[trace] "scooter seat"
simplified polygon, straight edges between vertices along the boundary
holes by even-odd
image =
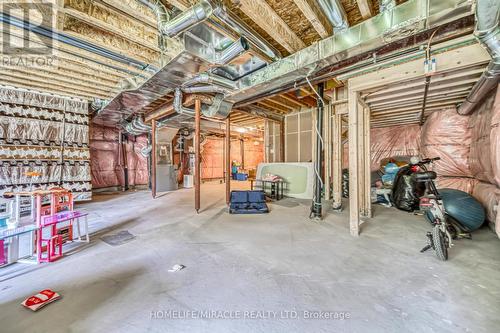
[[[437,176],[436,172],[432,171],[424,171],[426,172],[421,172],[415,173],[412,175],[413,179],[417,182],[425,182],[436,179],[437,177]]]

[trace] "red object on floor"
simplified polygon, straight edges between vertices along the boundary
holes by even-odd
[[[47,289],[39,292],[38,294],[31,296],[22,302],[21,304],[27,308],[33,311],[36,311],[42,307],[60,298],[61,296],[57,293],[49,289]]]
[[[6,264],[7,260],[6,259],[4,248],[4,240],[0,240],[0,265]]]

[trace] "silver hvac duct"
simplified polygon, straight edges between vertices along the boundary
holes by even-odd
[[[182,92],[180,88],[176,88],[175,90],[173,103],[174,111],[179,114],[184,115],[195,116],[195,111],[192,109],[187,108],[183,106],[182,101]]]
[[[476,9],[476,26],[474,34],[481,44],[486,48],[492,59],[487,68],[480,78],[473,87],[470,92],[465,101],[458,107],[457,112],[462,115],[467,115],[472,113],[475,109],[476,105],[484,99],[488,92],[498,85],[500,74],[500,39],[499,41],[500,31],[499,25],[500,17],[500,0],[477,0]]]
[[[152,128],[150,125],[146,125],[143,120],[142,117],[138,116],[132,120],[132,125],[136,128],[145,132],[149,132],[153,129]]]
[[[390,13],[390,20],[380,19],[380,16],[373,17],[349,28],[346,32],[326,38],[281,60],[246,75],[237,81],[237,89],[228,95],[225,100],[236,103],[236,108],[265,96],[277,93],[289,88],[306,83],[305,77],[312,78],[322,78],[330,77],[332,71],[324,72],[327,68],[339,63],[352,59],[355,64],[345,68],[334,70],[344,72],[373,63],[373,58],[362,60],[356,58],[377,52],[384,46],[394,45],[395,51],[383,54],[379,59],[393,55],[396,50],[407,49],[407,43],[401,43],[411,35],[416,35],[433,30],[441,26],[452,25],[458,28],[473,13],[471,9],[471,2],[462,0],[409,0],[397,6]]]
[[[232,60],[236,58],[243,53],[249,50],[250,46],[246,39],[243,36],[236,41],[232,43],[227,47],[223,50],[216,53],[215,60],[215,65],[225,65],[232,61]]]
[[[103,109],[109,102],[109,101],[102,99],[98,98],[94,98],[90,105],[91,110],[94,112],[99,113],[99,111]]]
[[[390,10],[397,6],[397,4],[395,0],[379,0],[379,12],[382,13]]]
[[[158,30],[163,34],[169,37],[174,37],[209,18],[213,12],[213,8],[210,2],[206,0],[200,0],[200,2],[194,5],[175,17],[170,19],[168,12],[164,6],[157,0],[155,6],[155,13],[157,14],[158,24]]]
[[[273,61],[276,61],[282,58],[281,53],[263,38],[255,31],[245,23],[237,16],[232,13],[227,11],[220,7],[214,8],[214,16],[227,25],[235,32],[240,36],[244,37],[270,59]]]
[[[134,135],[138,135],[151,132],[152,129],[151,126],[145,124],[143,120],[140,116],[136,116],[131,122],[125,124],[124,128],[127,132]]]
[[[211,118],[224,119],[228,117],[231,111],[233,104],[224,100],[224,95],[218,94],[213,98],[211,107],[202,107],[202,112],[204,116]]]
[[[333,26],[336,33],[342,32],[346,30],[349,26],[344,8],[343,7],[339,0],[317,0],[322,9],[325,14]]]
[[[224,95],[218,93],[212,100],[212,105],[208,106],[202,104],[202,114],[206,117],[221,119],[226,119],[232,109],[233,103],[224,101]],[[182,115],[195,116],[195,110],[193,109],[187,108],[182,105],[182,91],[180,87],[175,90],[174,97],[173,105],[175,113]]]
[[[280,52],[276,49],[256,32],[245,23],[238,17],[231,13],[226,11],[222,6],[217,3],[214,5],[209,1],[205,0],[201,0],[198,4],[193,6],[174,18],[170,19],[170,15],[164,5],[158,0],[139,0],[140,2],[149,7],[156,13],[158,22],[158,30],[169,37],[173,37],[187,30],[195,25],[204,21],[213,15],[229,27],[240,36],[247,38],[257,48],[273,62],[282,58]],[[218,26],[221,25],[211,20],[212,23]]]
[[[125,78],[118,82],[118,88],[122,91],[126,91],[135,90],[146,80],[138,74],[137,76]]]
[[[204,84],[215,85],[229,89],[233,89],[234,90],[238,88],[236,82],[214,74],[208,73],[202,73],[185,82],[181,87],[184,88],[192,86],[198,84]]]
[[[229,91],[228,89],[220,86],[214,85],[206,85],[208,86],[204,86],[188,87],[182,88],[182,91],[186,93],[196,94],[196,93],[200,94],[207,93],[214,93],[226,95]]]
[[[140,149],[140,152],[143,157],[148,157],[152,150],[152,145],[148,145]]]
[[[135,128],[134,127],[131,122],[129,123],[127,123],[124,127],[125,131],[129,133],[129,134],[136,135],[140,135],[146,132],[142,131],[141,131]]]

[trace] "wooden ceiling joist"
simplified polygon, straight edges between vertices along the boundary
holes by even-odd
[[[54,50],[54,56],[59,59],[64,59],[100,72],[102,76],[110,75],[124,78],[140,74],[142,71],[132,66],[104,57],[83,49],[63,43],[56,43]],[[12,29],[8,29],[8,34],[12,36],[27,40],[27,35],[23,33],[23,31],[14,27]],[[43,37],[39,37],[40,41],[29,39],[29,42],[33,45],[43,45],[42,42],[49,42],[47,38]]]
[[[369,107],[383,108],[384,106],[397,105],[408,105],[415,101],[421,101],[423,98],[423,90],[420,94],[416,94],[412,96],[408,96],[391,99],[374,103],[368,103]],[[438,91],[439,92],[429,91],[427,95],[427,100],[431,100],[434,98],[446,98],[454,96],[461,96],[465,95],[465,96],[469,93],[470,89],[466,88],[465,89],[451,90],[451,89],[446,92]]]
[[[95,2],[103,3],[109,8],[111,8],[117,11],[134,19],[149,25],[152,27],[157,27],[156,17],[151,9],[143,4],[139,1],[135,0],[95,0]],[[169,0],[169,2],[174,2],[174,0]],[[82,0],[75,0],[80,1]]]
[[[156,27],[146,26],[143,22],[139,22],[127,16],[117,12],[96,2],[76,0],[70,0],[64,2],[64,7],[59,9],[59,13],[71,16],[81,21],[88,23],[105,31],[116,35],[120,35],[132,42],[158,52],[158,31]]]
[[[381,107],[370,107],[371,111],[389,110],[401,108],[405,108],[417,107],[423,104],[423,95],[421,100],[414,101],[406,103],[405,102]],[[454,96],[443,98],[444,97],[432,98],[427,98],[427,104],[429,105],[435,103],[456,104],[462,102],[468,94],[464,94],[461,96]]]
[[[307,101],[297,99],[293,94],[289,93],[287,93],[280,95],[283,99],[287,100],[292,103],[298,105],[305,107],[309,107],[313,106],[311,104],[306,102]]]
[[[50,83],[40,83],[25,79],[19,79],[11,77],[5,77],[1,79],[3,83],[11,86],[16,87],[34,90],[41,92],[44,92],[74,97],[86,100],[92,100],[97,96],[88,94],[72,88],[62,87],[58,85],[50,85]]]
[[[179,10],[184,11],[190,7],[190,5],[189,0],[167,0],[167,2],[179,9]]]
[[[86,91],[86,92],[109,96],[110,90],[98,85],[93,84],[90,82],[86,81],[71,79],[64,77],[60,75],[54,75],[49,72],[39,70],[35,72],[21,69],[3,68],[0,67],[0,74],[2,78],[10,76],[18,78],[30,77],[30,80],[38,81],[39,80],[43,81],[47,80],[67,87],[73,87],[82,91]],[[114,86],[112,90],[116,89]]]
[[[52,86],[61,88],[68,89],[68,88],[83,92],[91,96],[95,95],[101,98],[105,98],[110,97],[106,91],[80,86],[69,85],[66,81],[57,78],[45,77],[42,76],[26,78],[26,75],[18,71],[8,70],[1,70],[0,75],[2,75],[2,80],[6,80],[10,78],[41,84],[45,84],[48,86]]]
[[[420,120],[421,119],[408,119],[410,120],[402,121],[398,121],[384,122],[371,124],[371,127],[374,128],[378,128],[392,126],[403,125],[418,124]]]
[[[237,125],[248,127],[258,127],[264,124],[264,121],[262,120],[257,119],[253,119],[247,121],[237,122]]]
[[[292,92],[288,93],[282,94],[283,98],[289,98],[301,104],[306,107],[315,107],[317,104],[317,100],[311,97],[305,97],[299,98]]]
[[[322,38],[326,38],[332,35],[333,31],[333,27],[326,16],[322,10],[319,6],[317,0],[293,0],[294,2],[304,15],[309,21],[316,31]]]
[[[421,105],[409,108],[405,108],[393,110],[389,110],[373,112],[372,113],[373,116],[379,116],[386,115],[389,117],[400,114],[408,114],[412,113],[417,114],[421,111],[422,107],[422,105]],[[432,106],[426,107],[426,112],[438,111],[447,108],[447,106],[439,105],[437,106]],[[453,105],[449,105],[449,107],[456,107]]]
[[[295,101],[291,101],[278,95],[267,100],[287,108],[296,109],[298,109],[302,107],[302,104],[299,103]]]
[[[463,69],[459,71],[455,71],[434,76],[431,80],[431,87],[439,86],[445,84],[455,84],[459,81],[464,81],[473,80],[472,82],[478,81],[476,80],[484,71],[484,66],[474,66],[473,68]],[[393,85],[384,89],[379,88],[364,95],[365,98],[372,99],[379,96],[390,95],[398,93],[412,92],[415,88],[422,87],[425,83],[425,79],[419,78],[420,79],[402,82],[401,84]]]
[[[256,24],[266,31],[279,43],[288,51],[292,53],[296,52],[306,47],[305,43],[298,37],[295,33],[271,7],[270,5],[263,0],[239,0],[239,7],[243,13],[253,20]]]
[[[461,90],[470,89],[478,79],[476,78],[470,79],[451,83],[431,83],[429,89],[429,93],[445,93],[456,90]],[[425,87],[425,83],[423,83],[419,86],[409,90],[400,91],[396,92],[398,93],[381,95],[377,97],[366,97],[365,102],[369,104],[374,103],[378,103],[387,100],[405,98],[419,95],[423,93]]]
[[[269,100],[263,100],[258,102],[257,101],[257,105],[260,105],[261,107],[268,108],[279,113],[288,113],[294,110],[293,109],[293,108],[284,107]]]
[[[65,79],[67,83],[71,84],[87,86],[105,91],[114,90],[117,86],[117,82],[107,81],[103,80],[97,76],[86,73],[76,72],[66,69],[62,69],[58,67],[43,67],[39,68],[23,67],[18,68],[16,67],[11,67],[0,65],[0,71],[5,70],[13,70],[24,74],[28,77],[36,77],[38,76],[50,78]]]
[[[363,19],[367,19],[373,16],[374,14],[373,7],[370,0],[356,0],[357,4],[358,4],[359,10]]]

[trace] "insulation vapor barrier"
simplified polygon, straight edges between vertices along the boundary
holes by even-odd
[[[224,160],[223,151],[224,147],[224,143],[223,139],[210,138],[206,138],[202,144],[201,151],[201,177],[204,179],[209,179],[224,178],[224,166],[223,164]]]
[[[493,107],[495,100],[495,91],[492,91],[486,98],[483,103],[480,104],[470,118],[469,125],[472,135],[472,142],[470,148],[470,159],[471,171],[474,177],[484,182],[495,183],[495,175],[493,170],[493,166],[496,159],[498,159],[498,153],[492,149],[497,144],[494,139],[490,137],[492,130],[492,123],[494,110]],[[497,108],[496,112],[500,112]]]
[[[201,173],[203,179],[210,179],[223,178],[224,174],[224,167],[223,163],[224,159],[223,153],[224,147],[224,140],[220,138],[212,138],[208,137],[202,144],[201,159]],[[264,149],[263,142],[258,140],[244,140],[244,163],[245,170],[253,169],[257,169],[258,164],[264,161]],[[231,161],[236,161],[242,164],[241,157],[241,140],[231,140],[231,147],[230,151],[231,157]]]
[[[386,159],[399,156],[404,157],[408,159],[412,156],[416,156],[420,155],[420,147],[421,143],[420,136],[420,129],[419,125],[399,125],[380,128],[374,128],[370,130],[371,139],[371,171],[375,171],[380,169],[382,164]],[[349,147],[347,142],[343,148],[343,166],[345,169],[348,165],[349,155]]]
[[[91,170],[92,188],[103,188],[121,186],[124,184],[124,179],[123,166],[120,165],[122,158],[120,155],[121,151],[119,147],[119,132],[116,128],[103,127],[94,125],[91,130],[90,139],[90,152],[92,161]],[[129,142],[125,141],[126,153],[126,161],[128,169],[128,177],[129,185],[144,185],[148,183],[148,177],[147,158],[141,155],[140,150],[147,145],[147,139],[146,135],[142,135],[135,138],[135,142],[131,136]]]
[[[474,188],[472,195],[482,204],[485,209],[487,216],[487,220],[493,223],[496,221],[498,213],[498,203],[500,199],[500,189],[494,185],[482,182],[479,182]]]
[[[445,188],[449,188],[459,190],[465,192],[469,194],[473,194],[473,191],[475,187],[479,182],[477,179],[465,177],[442,177],[438,176],[436,180],[436,186],[438,189]]]
[[[380,162],[384,159],[396,156],[410,156],[419,155],[420,149],[420,129],[419,125],[405,125],[401,126],[395,126],[371,129],[370,133],[371,137],[371,170],[374,171],[380,169]]]
[[[428,117],[422,129],[422,149],[421,153],[423,157],[431,158],[436,157],[442,158],[433,164],[433,169],[439,176],[460,177],[472,177],[472,173],[469,166],[469,158],[472,135],[469,125],[469,119],[456,113],[456,109],[448,109],[434,112]]]
[[[0,172],[0,193],[11,191],[26,191],[36,189],[47,189],[59,185],[71,191],[77,201],[91,199],[90,157],[88,145],[89,136],[88,117],[88,106],[86,101],[51,95],[19,89],[13,89],[6,87],[0,87],[0,159],[2,160]],[[38,172],[40,176],[31,176],[28,172]],[[61,141],[65,142],[63,151]]]

